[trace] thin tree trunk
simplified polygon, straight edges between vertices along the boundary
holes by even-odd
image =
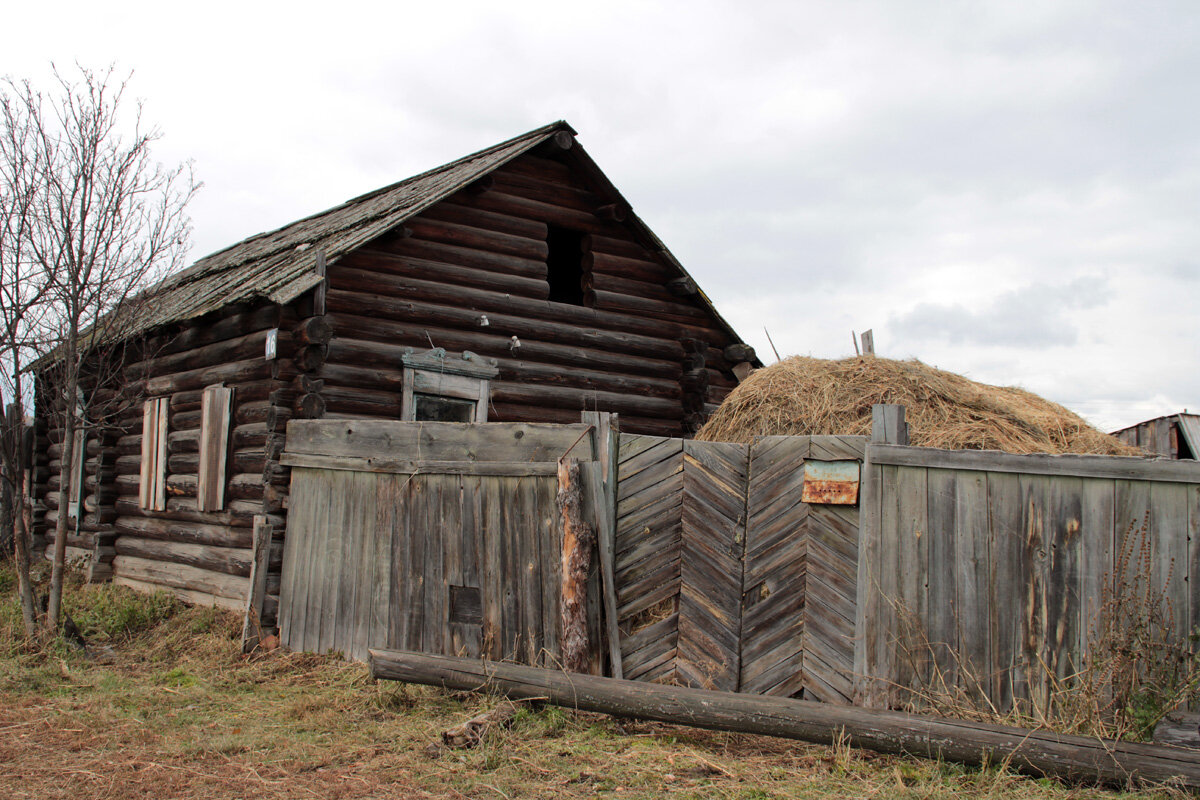
[[[14,545],[18,579],[18,589],[27,639],[32,642],[36,636],[36,610],[31,575],[31,561],[30,554],[32,522],[32,501],[26,489],[26,480],[21,480],[17,491],[13,519]]]
[[[73,485],[78,476],[73,475],[72,465],[74,460],[75,430],[80,421],[77,418],[78,375],[72,367],[75,348],[68,343],[66,361],[69,372],[64,400],[64,433],[62,458],[60,468],[60,506],[56,523],[48,606],[45,624],[51,632],[58,632],[60,625],[67,531],[68,506],[67,499],[71,496]]]

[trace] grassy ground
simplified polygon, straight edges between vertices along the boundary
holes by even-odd
[[[717,733],[548,708],[520,712],[513,727],[472,750],[449,750],[440,744],[440,732],[496,704],[492,699],[370,680],[364,667],[331,657],[279,652],[248,659],[239,654],[239,620],[224,611],[182,607],[164,596],[140,597],[118,586],[71,587],[65,605],[95,647],[84,653],[57,642],[33,651],[22,645],[11,571],[0,567],[0,797],[13,798],[482,798],[553,797],[812,798],[1143,798],[1172,796],[1165,790],[1118,794],[1014,776],[1001,769],[978,769],[759,737]]]

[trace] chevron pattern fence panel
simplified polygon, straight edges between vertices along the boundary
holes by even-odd
[[[619,454],[615,568],[623,668],[627,678],[754,693],[797,696],[845,704],[852,694],[858,522],[857,507],[802,503],[805,461],[862,460],[864,437],[761,437],[751,445],[691,441],[622,434]]]

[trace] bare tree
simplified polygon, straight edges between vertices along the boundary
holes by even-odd
[[[102,73],[79,68],[77,77],[67,77],[56,71],[53,92],[45,98],[27,81],[6,81],[5,96],[33,131],[23,142],[23,155],[36,165],[37,190],[31,200],[30,225],[23,243],[45,287],[37,340],[50,353],[38,364],[44,388],[38,414],[51,414],[62,433],[58,507],[46,625],[58,628],[68,529],[66,501],[80,475],[71,467],[86,440],[75,434],[98,422],[90,402],[105,381],[119,375],[120,369],[106,360],[137,325],[147,284],[180,265],[188,246],[191,225],[184,211],[198,187],[187,164],[167,168],[154,160],[150,151],[161,132],[144,126],[140,102],[131,113],[123,105],[128,78],[117,78],[112,67]]]
[[[2,522],[11,528],[18,579],[18,590],[27,637],[32,639],[36,632],[36,610],[30,573],[31,519],[30,479],[25,456],[26,403],[31,389],[26,371],[27,362],[41,351],[34,336],[45,308],[46,283],[44,275],[34,261],[30,247],[39,175],[44,170],[31,119],[7,92],[0,95],[0,245],[0,394],[7,402],[6,412],[0,420],[0,479],[11,500],[6,509],[10,517]]]

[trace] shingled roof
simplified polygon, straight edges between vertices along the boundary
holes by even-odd
[[[131,333],[202,316],[233,303],[262,299],[287,304],[322,281],[316,270],[318,252],[323,251],[327,261],[332,261],[382,234],[514,158],[543,143],[559,131],[576,133],[566,122],[558,121],[442,166],[350,200],[338,206],[266,233],[262,233],[201,259],[188,268],[170,276],[148,292],[154,302],[139,305],[139,319]]]
[[[345,202],[333,208],[248,239],[205,257],[149,289],[137,305],[136,319],[123,321],[121,335],[130,335],[164,325],[192,320],[231,304],[263,299],[284,305],[322,282],[316,266],[320,252],[328,264],[388,231],[560,133],[577,134],[569,124],[560,120],[431,170]],[[572,146],[575,164],[586,171],[591,183],[612,202],[630,208],[620,193],[578,145]],[[626,221],[647,245],[684,276],[688,273],[650,229],[631,212]],[[719,323],[735,340],[741,340],[701,291],[699,296]]]

